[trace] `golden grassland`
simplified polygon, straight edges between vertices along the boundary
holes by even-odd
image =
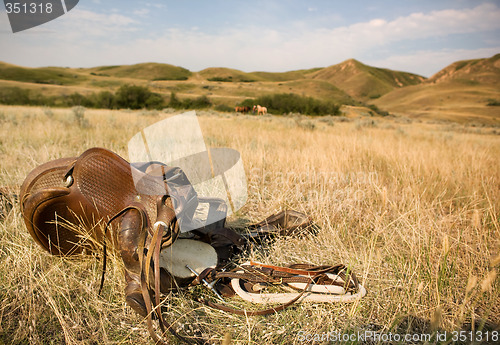
[[[500,107],[496,106],[488,106],[488,100],[495,100],[500,98],[500,90],[496,84],[487,84],[483,85],[467,83],[463,81],[452,81],[437,84],[429,83],[420,84],[398,89],[373,101],[374,104],[392,113],[405,115],[413,118],[428,119],[438,119],[452,121],[459,123],[481,123],[500,126]]]
[[[366,297],[352,304],[297,304],[282,312],[264,317],[243,317],[209,309],[193,301],[193,296],[212,296],[201,287],[170,296],[168,318],[183,325],[187,334],[202,334],[219,344],[228,336],[237,344],[300,344],[300,334],[350,333],[369,330],[384,333],[412,334],[462,330],[484,331],[498,328],[500,324],[500,286],[498,276],[500,261],[500,137],[494,128],[420,122],[402,118],[377,118],[241,116],[211,112],[198,112],[207,146],[231,147],[241,152],[247,174],[248,198],[246,205],[230,222],[259,220],[277,211],[290,207],[310,214],[321,229],[316,237],[282,238],[244,254],[242,261],[249,258],[270,264],[288,264],[302,262],[317,264],[343,264],[351,266],[369,292]],[[103,294],[97,296],[101,266],[97,257],[58,258],[50,256],[34,243],[24,226],[17,203],[0,222],[0,344],[150,344],[145,322],[125,305],[123,267],[118,257],[111,255]],[[39,164],[61,157],[78,155],[88,148],[96,146],[106,147],[126,157],[127,141],[139,130],[170,115],[166,112],[87,110],[79,126],[72,110],[28,107],[0,107],[0,185],[17,191],[27,173]],[[255,308],[233,298],[232,304]],[[354,341],[350,344],[383,343]]]

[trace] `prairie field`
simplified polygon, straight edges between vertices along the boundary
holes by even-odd
[[[232,147],[241,153],[247,177],[248,199],[245,206],[228,220],[229,225],[257,221],[283,209],[295,209],[309,214],[319,227],[318,235],[301,238],[284,237],[244,253],[240,261],[251,259],[269,264],[284,265],[295,263],[330,264],[343,263],[350,266],[368,292],[365,297],[351,304],[326,304],[300,303],[270,316],[243,317],[208,308],[194,301],[195,296],[214,297],[201,286],[166,297],[168,320],[182,326],[185,335],[200,334],[217,344],[328,344],[334,334],[349,335],[370,331],[385,334],[415,335],[412,341],[350,338],[347,344],[403,344],[408,343],[451,344],[454,331],[472,331],[475,337],[500,331],[500,151],[499,129],[441,122],[427,122],[398,117],[356,117],[259,116],[197,111],[207,147]],[[172,115],[173,111],[86,110],[79,118],[73,109],[11,106],[1,106],[0,111],[0,187],[7,191],[0,223],[0,344],[151,344],[145,321],[125,305],[123,265],[119,257],[111,253],[103,293],[98,295],[102,264],[99,256],[53,257],[36,244],[25,228],[17,200],[9,195],[17,193],[26,175],[39,164],[61,157],[77,156],[95,145],[111,149],[127,159],[127,142],[136,133],[147,126]],[[233,298],[230,303],[253,310],[261,308]],[[436,339],[436,332],[446,332],[448,339]],[[432,335],[429,339],[417,340],[419,333]],[[170,343],[179,343],[172,336],[165,335]]]

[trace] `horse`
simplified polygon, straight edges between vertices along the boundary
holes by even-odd
[[[247,113],[250,109],[248,106],[236,106],[235,108],[235,112]]]
[[[256,109],[258,114],[258,115],[262,115],[267,114],[267,108],[259,105],[254,105],[253,110],[253,112],[254,114]]]

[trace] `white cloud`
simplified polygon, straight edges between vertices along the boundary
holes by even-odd
[[[146,3],[146,6],[158,8],[156,9],[165,8],[166,8],[166,5],[162,3]]]
[[[376,19],[343,27],[328,29],[281,31],[273,29],[253,26],[242,29],[233,29],[217,34],[206,34],[197,30],[184,31],[170,30],[157,39],[138,39],[133,46],[138,47],[129,55],[130,59],[153,61],[164,61],[182,65],[192,69],[200,69],[210,66],[224,66],[240,68],[247,70],[268,70],[279,71],[316,66],[326,66],[353,57],[359,58],[372,50],[395,43],[440,36],[496,30],[500,29],[500,8],[491,4],[484,4],[472,9],[435,11],[427,14],[416,13],[390,21]],[[425,60],[404,66],[393,57],[393,62],[405,70],[421,73]],[[438,53],[440,61],[447,61],[454,51],[450,50],[445,53]],[[400,61],[419,61],[408,56],[400,55]],[[117,50],[125,52],[127,46],[122,46]],[[421,66],[414,70],[413,66]]]
[[[408,16],[398,18],[379,27],[388,40],[396,40],[413,39],[447,35],[479,32],[500,29],[500,9],[493,4],[483,4],[471,9],[433,11],[428,14],[418,13],[414,13]]]
[[[389,21],[379,18],[346,26],[334,28],[310,29],[306,24],[284,30],[261,26],[233,27],[217,33],[206,33],[199,29],[184,30],[170,29],[163,33],[155,32],[155,38],[144,38],[130,34],[140,29],[142,24],[134,19],[120,14],[102,14],[76,9],[64,16],[60,23],[49,27],[57,31],[50,44],[31,46],[32,56],[24,56],[28,43],[13,39],[5,53],[0,52],[0,59],[15,62],[12,57],[16,56],[21,60],[33,61],[33,56],[38,56],[37,65],[86,66],[132,63],[150,61],[171,63],[195,70],[213,66],[233,67],[249,71],[259,70],[279,71],[332,65],[349,58],[356,58],[364,62],[426,75],[430,75],[452,62],[468,56],[484,53],[483,58],[499,52],[497,48],[473,50],[462,49],[431,51],[425,45],[415,49],[415,53],[392,50],[392,44],[399,44],[411,41],[455,34],[477,34],[500,29],[500,8],[492,4],[483,4],[471,9],[437,11],[426,13],[416,13]],[[381,53],[376,56],[388,56],[375,59],[369,56],[374,51]],[[111,40],[109,35],[115,35],[117,39]],[[149,8],[158,4],[149,2]]]
[[[110,32],[118,32],[124,30],[135,30],[133,24],[137,24],[137,21],[133,19],[120,14],[112,13],[114,14],[102,14],[86,10],[76,9],[65,16],[66,18],[65,24],[69,24],[74,28],[79,28],[79,31],[85,35],[97,35],[99,36],[108,34]],[[62,23],[56,23],[54,24],[65,25]]]
[[[135,11],[134,9],[133,14],[141,17],[144,17],[151,12],[149,11],[151,10],[144,8],[136,10]]]
[[[111,14],[97,13],[92,11],[81,9],[77,7],[63,16],[41,26],[42,27],[57,33],[58,38],[64,41],[73,40],[86,40],[90,37],[110,37],[112,34],[137,31],[140,23],[136,20],[118,13],[109,13]]]

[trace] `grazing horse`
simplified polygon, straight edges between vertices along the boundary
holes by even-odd
[[[254,114],[256,109],[258,114],[258,115],[262,115],[267,114],[267,108],[259,105],[254,105],[253,110],[253,112]]]
[[[235,112],[247,113],[250,109],[248,106],[236,106],[235,108]]]

